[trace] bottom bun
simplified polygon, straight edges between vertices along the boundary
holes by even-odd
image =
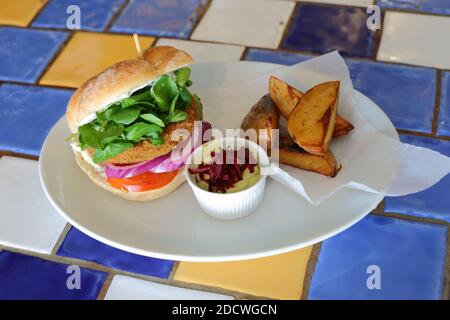
[[[127,200],[134,201],[150,201],[164,196],[176,190],[179,186],[185,182],[185,178],[184,174],[183,169],[179,169],[177,174],[173,180],[169,183],[163,187],[158,189],[141,192],[126,192],[112,187],[108,182],[106,178],[101,174],[88,162],[84,160],[80,152],[74,150],[75,159],[80,168],[81,168],[96,185],[102,188],[107,191],[119,196]]]

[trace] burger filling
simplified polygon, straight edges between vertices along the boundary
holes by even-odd
[[[172,76],[164,75],[155,82],[114,103],[101,112],[97,112],[94,120],[79,127],[77,132],[78,142],[76,148],[80,150],[84,159],[92,163],[96,168],[103,167],[107,180],[112,187],[125,191],[140,192],[160,188],[171,182],[176,176],[179,168],[185,164],[180,157],[177,162],[169,153],[178,142],[168,142],[168,133],[188,120],[201,119],[202,108],[199,98],[191,93],[188,88],[192,85],[190,78],[190,68],[185,67],[175,71]],[[144,157],[145,161],[139,157],[123,157],[122,154],[139,154],[141,150],[147,151]],[[131,152],[135,146],[137,152]],[[153,153],[147,152],[153,149]]]

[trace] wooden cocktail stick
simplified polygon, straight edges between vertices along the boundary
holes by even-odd
[[[138,34],[136,33],[134,33],[133,36],[136,48],[137,54],[138,52],[138,57],[139,59],[143,59],[143,56],[141,47],[139,41]]]

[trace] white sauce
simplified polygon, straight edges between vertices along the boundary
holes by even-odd
[[[93,162],[92,158],[87,151],[88,150],[81,150],[81,149],[79,145],[75,143],[72,143],[71,145],[74,151],[76,151],[80,153],[83,159],[95,168],[95,170],[104,175],[104,170],[103,166],[100,165]]]

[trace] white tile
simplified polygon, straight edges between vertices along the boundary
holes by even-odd
[[[44,253],[50,253],[63,230],[66,224],[65,220],[55,211],[46,197],[39,181],[38,165],[37,161],[5,156],[0,159],[0,243],[9,246]]]
[[[166,285],[151,282],[126,276],[116,275],[113,279],[111,284],[105,296],[105,300],[231,300],[235,298],[230,296],[219,294],[182,288]]]
[[[199,40],[213,41],[268,48],[277,48],[291,13],[296,2],[269,0],[214,0],[198,26],[192,35],[192,39]]]
[[[229,61],[239,61],[245,47],[241,46],[233,45],[210,43],[191,41],[172,39],[163,38],[159,39],[156,45],[167,45],[172,46],[185,51],[189,53],[193,57],[195,62],[206,62]]]
[[[387,12],[385,18],[381,42],[377,58],[383,61],[396,62],[447,69],[450,69],[450,18],[438,16],[406,13],[394,12]]]
[[[307,0],[307,2],[320,3],[332,4],[341,5],[345,5],[363,7],[367,7],[370,5],[374,4],[374,0]],[[302,0],[296,0],[299,1],[304,1]],[[289,1],[291,0],[286,0]]]

